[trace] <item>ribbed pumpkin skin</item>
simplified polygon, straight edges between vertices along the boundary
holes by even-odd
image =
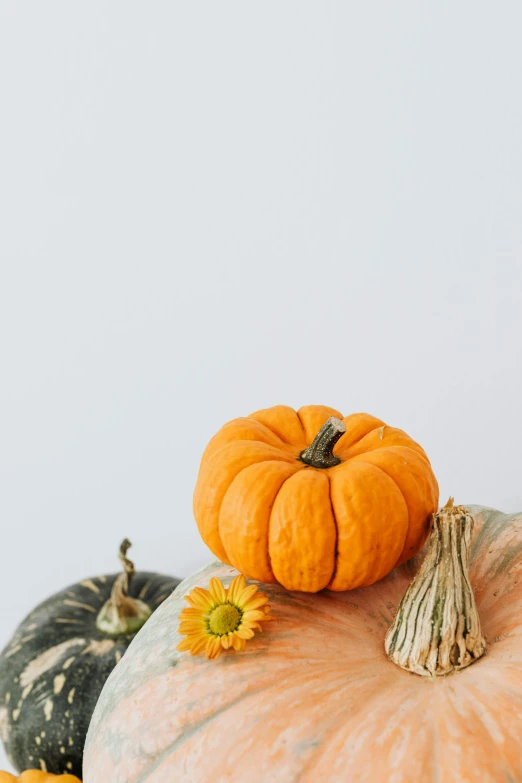
[[[88,725],[98,697],[109,674],[122,657],[135,634],[110,638],[96,628],[97,613],[111,595],[112,586],[118,575],[114,574],[85,580],[55,594],[35,608],[23,621],[8,644],[0,654],[0,735],[8,757],[15,769],[24,770],[38,767],[51,773],[72,773],[81,778],[83,750]],[[130,595],[140,597],[154,611],[180,581],[157,573],[137,572],[132,581]]]
[[[306,406],[297,411],[285,406],[276,406],[230,422],[213,437],[203,455],[194,496],[194,513],[203,540],[218,558],[252,579],[267,583],[279,582],[289,590],[316,592],[324,588],[340,591],[374,583],[418,552],[429,533],[431,516],[438,506],[438,486],[425,451],[405,433],[368,414],[354,414],[345,418],[336,410],[323,406]],[[299,457],[331,415],[343,420],[347,430],[333,450],[342,463],[330,468],[318,469],[303,463]]]
[[[85,748],[84,783],[302,783],[493,783],[522,781],[522,516],[471,507],[476,522],[470,571],[483,629],[489,645],[486,657],[452,676],[430,679],[405,672],[385,657],[384,636],[399,603],[418,566],[419,557],[398,568],[379,583],[347,593],[288,593],[278,585],[266,586],[276,619],[249,643],[244,654],[224,653],[216,662],[176,652],[179,611],[186,603],[183,598],[195,585],[206,586],[213,574],[228,582],[236,572],[228,566],[213,564],[184,582],[142,629],[104,688],[94,714]]]
[[[63,775],[58,775],[48,774],[38,770],[25,770],[19,777],[16,776],[4,771],[0,771],[0,783],[81,783],[81,781],[75,776],[67,774]]]

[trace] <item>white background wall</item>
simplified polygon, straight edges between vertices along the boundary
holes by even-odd
[[[184,576],[209,558],[191,515],[191,498],[201,452],[210,436],[226,420],[274,404],[326,403],[347,412],[366,410],[407,431],[425,446],[440,480],[442,495],[512,511],[522,508],[522,373],[521,369],[522,297],[522,6],[516,2],[350,2],[46,3],[5,1],[0,5],[0,258],[0,392],[1,648],[25,613],[50,593],[85,576],[116,570],[118,541],[128,534],[137,566]]]

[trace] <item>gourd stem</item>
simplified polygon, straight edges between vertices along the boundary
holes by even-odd
[[[330,417],[319,431],[311,445],[301,452],[299,459],[306,464],[318,468],[327,468],[335,466],[341,462],[339,458],[333,454],[333,448],[342,435],[346,432],[346,427],[343,421],[335,417]]]
[[[143,626],[152,613],[151,609],[141,600],[130,597],[128,593],[132,579],[135,573],[134,563],[127,556],[127,551],[131,547],[131,543],[126,537],[120,546],[119,557],[123,566],[123,571],[116,579],[112,587],[111,596],[101,609],[98,615],[96,624],[98,629],[104,633],[113,636],[135,633]]]
[[[473,527],[473,518],[464,506],[454,506],[451,497],[446,506],[434,515],[432,532],[428,541],[425,559],[401,601],[395,619],[386,635],[385,648],[390,660],[402,668],[422,676],[437,676],[446,675],[464,668],[475,662],[485,653],[486,644],[481,632],[480,622],[468,573],[469,550]]]

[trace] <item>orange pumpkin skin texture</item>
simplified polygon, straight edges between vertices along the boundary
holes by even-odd
[[[82,783],[76,776],[67,774],[59,775],[55,775],[44,772],[40,770],[27,770],[16,776],[4,771],[0,771],[0,783]]]
[[[340,592],[376,582],[420,550],[429,532],[431,517],[438,505],[438,485],[424,450],[403,431],[385,425],[381,420],[363,413],[343,417],[337,410],[324,406],[306,406],[297,411],[285,406],[276,406],[229,422],[212,438],[203,455],[194,495],[194,514],[203,540],[217,557],[250,578],[267,583],[279,582],[289,590],[316,592],[326,588]],[[344,434],[332,428],[334,446],[328,450],[332,465],[319,467],[321,455],[311,465],[302,460],[304,453],[332,416]]]
[[[422,558],[417,556],[372,586],[345,593],[290,593],[277,584],[265,585],[275,619],[239,653],[224,652],[217,662],[176,652],[178,619],[186,595],[195,585],[206,587],[214,574],[228,584],[236,572],[225,565],[213,564],[184,582],[147,623],[105,685],[91,723],[84,755],[84,783],[170,783],[177,780],[195,783],[482,783],[522,781],[522,515],[505,515],[489,509],[469,507],[476,521],[470,550],[470,576],[483,633],[488,642],[487,654],[465,669],[445,677],[423,677],[407,672],[388,660],[384,648],[385,634]]]

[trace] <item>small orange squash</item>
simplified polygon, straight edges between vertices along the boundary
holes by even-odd
[[[215,575],[228,585],[236,571],[215,563],[186,580],[148,621],[106,683],[95,710],[87,738],[84,757],[84,783],[169,783],[174,780],[195,783],[492,783],[522,781],[522,516],[477,507],[469,509],[476,523],[472,539],[469,515],[457,507],[452,514],[446,509],[437,516],[421,569],[418,556],[374,585],[345,593],[290,593],[277,584],[265,586],[274,619],[248,642],[244,652],[225,651],[216,661],[177,652],[179,616],[187,595],[196,586],[206,587]],[[431,675],[420,677],[404,668]],[[484,636],[489,646],[482,658]]]
[[[9,773],[10,772],[0,771],[0,783],[82,783],[76,776],[66,774],[56,775],[34,769],[22,772],[18,777]]]
[[[431,517],[438,504],[438,485],[424,450],[405,433],[364,412],[343,418],[340,412],[326,406],[306,406],[297,411],[285,406],[276,406],[227,423],[211,440],[203,455],[194,496],[194,513],[203,540],[218,558],[247,576],[265,583],[278,582],[288,589],[314,593],[326,587],[336,592],[374,583],[418,552],[428,535]]]

